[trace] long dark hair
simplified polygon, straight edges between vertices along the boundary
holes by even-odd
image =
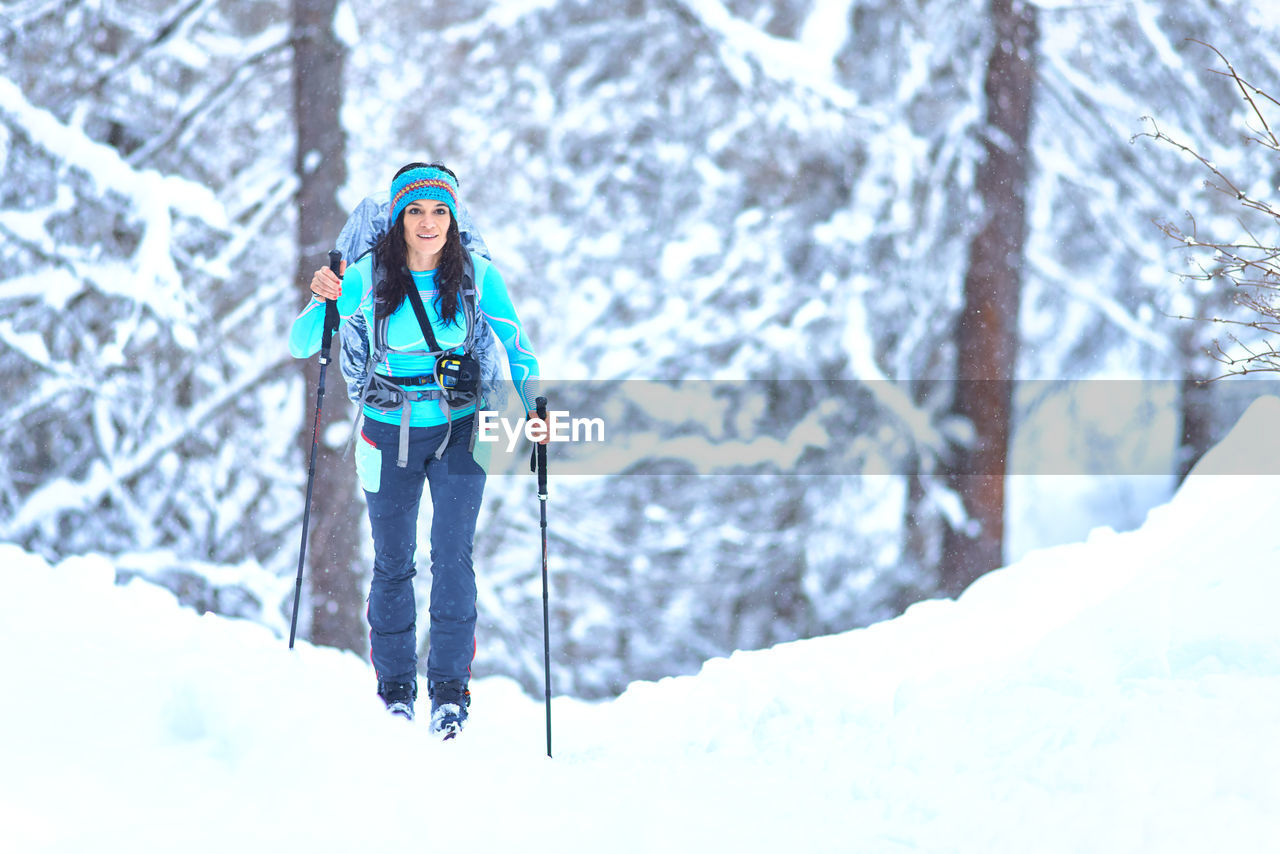
[[[375,261],[385,273],[375,298],[377,318],[389,316],[403,304],[411,287],[416,287],[408,267],[403,228],[403,210],[374,247]],[[452,323],[456,317],[467,264],[467,250],[463,247],[456,217],[452,216],[445,242],[435,273],[435,284],[438,290],[437,306],[441,319],[447,323]],[[403,166],[392,179],[413,168],[437,168],[456,178],[455,174],[442,164],[414,162]]]

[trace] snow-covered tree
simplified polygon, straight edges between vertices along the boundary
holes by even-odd
[[[216,196],[200,183],[131,167],[114,151],[36,107],[9,81],[1,81],[5,196],[0,206],[4,259],[0,361],[8,413],[4,426],[3,537],[52,556],[98,550],[116,553],[172,551],[172,570],[189,558],[208,563],[243,564],[264,558],[262,537],[288,513],[274,484],[290,476],[283,467],[291,437],[255,435],[262,464],[250,468],[242,459],[244,426],[261,419],[261,410],[285,404],[284,388],[275,383],[282,360],[217,346],[224,340],[252,340],[274,326],[259,313],[226,309],[214,295],[231,286],[229,259],[238,231]],[[244,526],[246,513],[260,520],[260,525]]]
[[[349,57],[340,94],[350,177],[338,200],[348,208],[411,159],[442,159],[460,172],[463,195],[510,286],[540,356],[552,405],[607,418],[624,435],[655,437],[659,448],[570,477],[572,453],[552,452],[552,610],[559,690],[601,696],[636,678],[690,671],[708,656],[867,623],[937,591],[942,529],[965,521],[965,508],[942,475],[950,448],[965,432],[950,413],[958,353],[951,334],[964,308],[964,278],[982,207],[975,189],[984,146],[984,74],[992,30],[985,1],[548,0],[532,3],[377,1],[335,7]],[[285,354],[284,333],[300,301],[298,251],[320,265],[324,248],[299,247],[289,4],[143,0],[27,1],[0,10],[3,170],[0,370],[12,416],[6,421],[0,534],[51,556],[93,550],[127,554],[117,564],[169,583],[195,603],[281,625],[293,587],[305,459],[295,444],[312,382]],[[1227,218],[1229,205],[1202,206],[1195,163],[1159,146],[1129,144],[1144,114],[1238,174],[1271,175],[1257,151],[1239,154],[1239,98],[1196,67],[1204,53],[1187,35],[1217,44],[1261,78],[1274,73],[1269,24],[1249,2],[1037,3],[1040,30],[1017,378],[1065,384],[1106,375],[1177,381],[1194,369],[1171,315],[1193,313],[1196,292],[1168,275],[1170,247],[1150,221],[1184,209]],[[537,509],[530,478],[516,459],[489,480],[476,546],[481,619],[478,669],[541,684]],[[1015,387],[1014,440],[1049,404]],[[1087,415],[1060,428],[1092,435]],[[325,469],[355,482],[345,460]]]
[[[1027,296],[1022,318],[1022,335],[1034,343],[1023,351],[1021,372],[1025,377],[1079,380],[1096,377],[1141,379],[1146,384],[1129,386],[1123,396],[1163,394],[1167,384],[1181,397],[1182,449],[1176,468],[1183,472],[1240,414],[1227,389],[1209,390],[1202,383],[1216,374],[1207,352],[1214,334],[1209,325],[1178,322],[1179,315],[1212,316],[1228,310],[1221,291],[1170,275],[1182,262],[1153,223],[1179,218],[1184,211],[1194,211],[1198,225],[1224,235],[1239,227],[1232,204],[1204,187],[1200,163],[1136,135],[1157,126],[1214,157],[1224,168],[1262,180],[1274,170],[1265,151],[1241,142],[1249,113],[1228,80],[1211,70],[1217,59],[1200,42],[1217,43],[1265,80],[1274,79],[1278,65],[1268,44],[1274,39],[1274,20],[1252,0],[1208,4],[1143,1],[1135,4],[1063,6],[1042,10],[1041,106],[1033,132],[1036,154]]]
[[[0,16],[4,194],[0,209],[5,254],[3,294],[7,346],[0,349],[10,413],[5,425],[4,536],[51,556],[94,550],[122,555],[121,565],[167,582],[195,604],[278,622],[283,590],[274,568],[281,545],[295,537],[297,471],[292,430],[269,429],[296,422],[302,405],[280,338],[281,287],[289,270],[287,206],[296,184],[285,163],[288,109],[273,110],[273,76],[287,82],[287,31],[272,12],[275,4],[47,3],[12,3]]]
[[[1005,477],[1014,421],[1013,394],[1019,339],[1018,322],[1027,227],[1027,186],[1032,157],[1029,141],[1036,85],[1037,28],[1035,7],[1021,0],[992,0],[988,8],[989,32],[982,105],[984,120],[979,132],[983,145],[974,184],[980,224],[970,243],[964,282],[964,304],[955,329],[956,360],[953,413],[973,428],[970,436],[954,452],[950,483],[963,500],[964,518],[947,525],[940,568],[942,587],[956,596],[979,576],[1004,564]]]
[[[299,305],[311,298],[309,285],[312,273],[322,263],[347,217],[338,205],[337,194],[346,181],[346,132],[341,123],[346,48],[335,29],[338,0],[292,0],[292,82],[295,135],[293,169],[297,179],[297,280]],[[366,571],[361,545],[363,509],[349,466],[342,459],[343,442],[328,440],[344,431],[328,429],[349,420],[352,409],[345,404],[342,379],[334,369],[326,405],[318,406],[320,366],[315,358],[307,362],[305,421],[297,442],[310,464],[311,444],[316,443],[308,549],[310,560],[303,568],[308,585],[310,625],[304,625],[304,636],[317,643],[362,651],[368,646],[363,610]]]

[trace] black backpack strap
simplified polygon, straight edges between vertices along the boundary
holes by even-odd
[[[471,287],[467,289],[465,281],[460,293],[463,303],[462,308],[467,327],[464,339],[463,349],[468,352],[472,349],[476,324],[475,319],[478,309],[474,281],[474,269],[468,252],[466,275]],[[411,287],[407,293],[423,333],[428,352],[444,352],[435,337],[421,297],[416,287]]]
[[[438,342],[433,333],[430,322],[426,315],[424,304],[415,284],[408,289],[408,295],[423,333],[428,352],[442,352]],[[450,439],[452,431],[452,412],[448,400],[442,397],[440,401],[446,418],[446,433],[434,455],[437,460],[441,459]],[[408,404],[406,404],[401,424],[401,444],[403,452],[407,452],[408,420]]]
[[[378,295],[381,291],[384,280],[378,255],[373,253],[371,261],[371,273],[373,280],[371,291],[371,296],[373,303],[373,327],[370,331],[372,347],[369,353],[369,361],[368,370],[372,374],[374,361],[382,359],[386,348],[385,334],[388,318],[384,316],[380,318],[378,311]],[[370,248],[366,255],[374,251]]]
[[[464,280],[460,293],[464,315],[467,325],[464,347],[465,352],[469,353],[473,352],[477,325],[478,305],[474,263],[469,250],[465,258]]]
[[[423,333],[428,352],[440,352],[441,349],[434,335],[431,324],[426,314],[424,304],[416,286],[408,287],[408,295],[421,329]]]
[[[471,281],[471,289],[462,288],[463,311],[467,326],[463,349],[470,350],[474,340],[475,314],[478,309],[474,287],[474,270],[468,254],[467,276]],[[408,295],[423,334],[426,347],[430,353],[443,352],[434,334],[420,294],[415,284],[408,289]],[[441,458],[450,440],[452,431],[452,408],[447,399],[441,397],[440,404],[445,411],[446,423],[446,433],[434,455],[437,460]],[[406,402],[401,424],[401,456],[407,451],[408,407]],[[473,452],[476,433],[476,423],[473,415],[471,434],[468,441],[468,450]]]

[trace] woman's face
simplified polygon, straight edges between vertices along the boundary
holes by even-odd
[[[433,259],[437,258],[445,245],[451,221],[451,214],[449,209],[444,203],[433,200],[418,200],[410,203],[405,209],[403,217],[404,240],[410,257]]]

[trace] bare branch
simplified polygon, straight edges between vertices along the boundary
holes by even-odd
[[[1148,123],[1154,128],[1154,132],[1143,132],[1134,135],[1131,140],[1144,137],[1165,143],[1182,151],[1197,160],[1209,171],[1230,188],[1229,195],[1233,195],[1240,199],[1246,198],[1245,194],[1224,174],[1217,167],[1214,163],[1202,155],[1196,150],[1163,132],[1153,118],[1145,115],[1142,120]]]
[[[1225,240],[1213,235],[1202,235],[1196,218],[1188,212],[1186,229],[1168,221],[1156,222],[1157,227],[1173,242],[1193,254],[1192,263],[1196,271],[1180,274],[1184,281],[1198,282],[1197,288],[1220,282],[1232,287],[1231,304],[1242,310],[1246,316],[1181,319],[1224,325],[1230,351],[1218,340],[1205,353],[1225,368],[1224,377],[1265,371],[1280,372],[1280,350],[1273,342],[1280,332],[1280,247],[1268,244],[1243,216],[1236,219],[1246,238]],[[1151,129],[1135,136],[1144,136],[1170,146],[1196,159],[1210,175],[1204,185],[1233,197],[1242,208],[1268,217],[1272,224],[1280,223],[1280,210],[1240,189],[1212,160],[1188,144],[1169,136],[1151,117],[1143,117]],[[1260,100],[1280,105],[1276,99],[1244,80],[1222,52],[1204,41],[1188,40],[1212,50],[1227,70],[1212,72],[1231,79],[1239,90],[1260,130],[1252,128],[1245,140],[1280,152],[1280,142],[1260,108]],[[1245,342],[1236,331],[1258,333]]]
[[[1189,41],[1199,44],[1213,51],[1226,66],[1230,76],[1237,86],[1256,117],[1260,120],[1273,148],[1280,148],[1280,142],[1272,132],[1264,116],[1253,99],[1251,92],[1265,98],[1275,104],[1280,105],[1276,100],[1241,78],[1229,60],[1215,46],[1191,37]]]

